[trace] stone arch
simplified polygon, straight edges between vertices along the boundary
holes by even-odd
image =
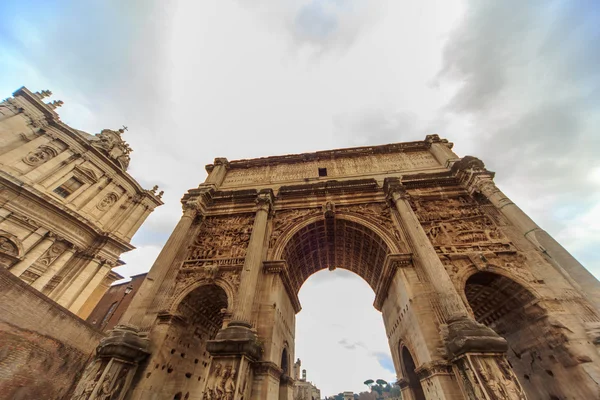
[[[283,346],[281,358],[280,367],[283,371],[283,375],[284,374],[289,376],[290,375],[289,364],[290,364],[289,359],[289,354],[287,344]]]
[[[342,219],[352,221],[358,224],[364,225],[381,237],[392,253],[404,253],[408,252],[406,244],[393,235],[387,228],[375,223],[370,219],[355,213],[343,212],[335,212],[335,219]],[[324,215],[320,213],[302,219],[284,231],[276,242],[268,260],[280,260],[285,248],[288,243],[296,233],[306,226],[318,221],[325,221]]]
[[[352,271],[362,278],[376,291],[377,285],[382,276],[384,263],[387,255],[398,252],[400,247],[390,235],[370,222],[360,218],[336,213],[335,217],[327,218],[320,216],[309,217],[289,229],[287,233],[283,234],[273,253],[274,259],[284,259],[287,263],[291,286],[296,294],[309,276],[322,269],[339,267]]]
[[[161,351],[153,354],[152,359],[147,363],[155,377],[161,398],[171,398],[178,393],[195,393],[201,391],[204,386],[207,374],[210,367],[212,358],[207,350],[208,341],[214,339],[217,333],[223,326],[226,315],[222,311],[228,308],[231,300],[221,281],[208,282],[205,280],[189,286],[177,297],[177,301],[171,306],[169,313],[159,315],[165,336]]]
[[[531,280],[528,280],[521,276],[517,276],[505,268],[492,264],[486,264],[484,269],[479,269],[473,264],[461,269],[454,279],[455,284],[459,293],[460,293],[467,308],[471,308],[471,306],[464,290],[470,277],[481,272],[486,272],[495,274],[511,280],[515,282],[530,292],[536,299],[541,297],[534,286],[531,284]]]
[[[577,395],[564,392],[563,388],[570,388],[568,374],[558,358],[563,351],[569,352],[563,347],[568,340],[562,332],[550,323],[546,309],[540,306],[538,295],[526,286],[504,272],[486,270],[472,272],[465,281],[464,294],[477,321],[491,328],[508,341],[509,350],[507,357],[521,385],[530,398],[564,398]]]
[[[194,282],[188,285],[181,290],[178,295],[174,296],[172,301],[168,309],[170,313],[175,313],[178,307],[183,300],[191,293],[195,290],[203,286],[210,285],[215,285],[222,289],[226,293],[227,299],[227,305],[226,309],[231,310],[233,306],[236,290],[229,282],[220,278],[218,278],[213,281],[209,281],[206,279],[202,279],[196,282]]]
[[[399,343],[399,349],[400,361],[403,378],[401,382],[401,385],[403,396],[415,400],[425,400],[424,392],[420,380],[416,371],[416,364],[408,347],[403,343]]]

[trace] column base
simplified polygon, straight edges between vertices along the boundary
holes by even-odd
[[[148,338],[140,334],[137,328],[132,326],[118,325],[101,341],[96,350],[96,355],[84,372],[72,396],[72,400],[100,398],[123,399],[131,384],[139,363],[150,354]]]
[[[262,342],[259,341],[257,334],[248,327],[237,324],[230,324],[229,326],[219,331],[214,340],[207,341],[207,349],[213,357],[217,356],[236,355],[243,355],[256,362],[262,358],[263,350]]]
[[[508,345],[505,339],[501,337],[494,331],[490,328],[467,317],[460,317],[449,322],[447,326],[448,331],[445,340],[450,359],[455,358],[465,353],[500,353],[504,354],[508,349]]]

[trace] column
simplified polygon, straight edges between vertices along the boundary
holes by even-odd
[[[46,174],[66,160],[72,155],[67,149],[54,157],[50,159],[44,163],[36,167],[26,174],[25,176],[35,182],[40,181],[46,178]]]
[[[473,176],[468,185],[471,190],[483,194],[508,220],[530,242],[547,257],[556,270],[564,276],[575,289],[580,290],[585,297],[600,311],[600,283],[591,273],[551,236],[537,225],[533,220],[514,203],[496,186],[489,173]]]
[[[50,233],[45,237],[26,254],[23,259],[14,265],[10,270],[14,275],[18,277],[24,272],[38,259],[43,255],[45,251],[49,249],[54,242],[56,238],[53,234]]]
[[[221,185],[224,180],[226,174],[229,167],[229,161],[225,158],[215,158],[214,163],[206,167],[206,169],[209,174],[206,180],[205,179],[205,184],[213,186],[217,188]]]
[[[89,281],[83,288],[79,294],[74,300],[68,309],[77,315],[81,308],[89,297],[111,270],[113,265],[111,263],[104,261],[96,271],[95,273]]]
[[[76,299],[97,272],[101,262],[101,261],[93,255],[88,262],[77,274],[69,286],[58,299],[57,302],[64,307],[71,309],[71,306]]]
[[[87,203],[86,200],[90,200],[95,197],[98,193],[98,191],[103,184],[107,181],[108,177],[104,175],[93,184],[80,194],[72,199],[69,199],[67,203],[70,203],[77,208],[83,207]]]
[[[386,178],[385,182],[388,193],[395,205],[399,213],[403,229],[408,236],[420,265],[426,273],[433,287],[440,299],[442,309],[447,322],[455,319],[468,316],[468,312],[465,306],[455,288],[446,270],[408,201],[408,196],[401,184],[398,180],[394,181],[390,178]]]
[[[194,220],[198,213],[197,208],[195,203],[184,205],[183,215],[161,251],[133,300],[125,312],[121,320],[124,323],[140,327],[157,291],[168,272],[175,257],[180,247],[185,241]]]
[[[32,287],[33,287],[41,292],[46,285],[64,266],[68,261],[72,258],[76,251],[75,247],[71,245],[56,259],[40,277],[33,282]]]
[[[100,219],[99,222],[103,227],[113,218],[120,209],[121,207],[128,198],[128,197],[127,193],[123,193],[118,199],[105,213]]]
[[[29,234],[22,242],[23,249],[24,253],[28,252],[31,248],[32,249],[48,232],[49,231],[43,228],[39,228]]]
[[[445,339],[447,349],[451,355],[458,355],[468,352],[489,352],[506,353],[508,343],[491,329],[477,322],[471,318],[464,304],[434,248],[422,227],[408,200],[408,196],[398,178],[385,178],[384,183],[384,189],[395,205],[400,217],[402,229],[406,234],[415,253],[418,264],[425,272],[429,281],[440,301],[440,307],[448,327],[448,332]]]
[[[263,253],[267,225],[269,214],[272,204],[272,193],[260,193],[257,199],[257,209],[252,232],[250,238],[242,272],[240,278],[241,282],[238,291],[238,299],[233,314],[232,320],[228,326],[243,326],[251,329],[252,310],[259,274],[262,269]]]

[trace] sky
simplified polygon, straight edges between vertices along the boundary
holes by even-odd
[[[165,205],[155,211],[132,240],[137,249],[121,257],[128,263],[117,271],[125,276],[147,271],[178,220],[182,193],[205,180],[204,166],[217,157],[236,159],[424,139],[426,134],[436,133],[454,142],[457,155],[476,155],[496,174],[496,183],[507,195],[596,275],[600,277],[600,255],[596,250],[600,237],[600,39],[600,4],[592,0],[469,1],[335,0],[236,0],[202,1],[118,0],[54,1],[7,0],[0,4],[0,97],[4,98],[23,85],[33,91],[49,89],[65,104],[58,111],[66,124],[91,133],[128,126],[125,138],[134,150],[129,171],[146,189],[158,184],[164,192]],[[360,278],[336,271],[316,280],[309,279],[300,292],[304,310],[298,315],[297,352],[313,381],[327,394],[360,389],[365,378],[393,377],[384,336],[372,336],[359,321],[381,318],[372,307],[372,291]],[[336,302],[338,293],[352,290],[353,312],[348,315],[348,304]],[[318,358],[328,350],[337,357],[325,362]],[[372,320],[373,334],[384,326]]]

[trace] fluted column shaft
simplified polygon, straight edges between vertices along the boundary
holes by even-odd
[[[61,305],[71,310],[71,306],[76,299],[93,277],[99,268],[101,260],[93,256],[82,269],[78,272],[76,276],[57,301]]]
[[[99,267],[94,273],[91,278],[83,288],[79,294],[74,300],[70,306],[69,310],[77,314],[81,308],[91,295],[95,289],[99,286],[102,281],[110,271],[112,267],[108,262],[103,262]]]
[[[23,259],[13,266],[9,271],[18,277],[24,272],[50,248],[54,242],[56,238],[49,235],[45,237],[26,254]]]
[[[153,298],[161,284],[167,274],[170,267],[181,246],[185,241],[194,220],[198,213],[197,208],[192,205],[184,207],[183,215],[155,261],[144,281],[121,320],[124,323],[140,327],[144,319],[145,313],[151,305]]]
[[[453,284],[446,270],[409,203],[407,194],[400,185],[389,187],[389,193],[398,211],[404,230],[407,234],[419,263],[427,275],[431,284],[439,297],[441,304],[442,311],[447,321],[454,320],[461,317],[468,317],[468,312]]]
[[[238,299],[233,313],[232,320],[228,326],[240,326],[251,327],[252,309],[257,286],[258,278],[261,271],[264,246],[269,213],[272,203],[272,197],[270,193],[264,193],[259,195],[257,202],[258,206],[250,239],[241,276],[241,280],[238,292]]]
[[[33,282],[32,287],[33,287],[41,292],[46,285],[64,266],[73,256],[76,250],[73,246],[70,246],[54,261],[40,277]]]

